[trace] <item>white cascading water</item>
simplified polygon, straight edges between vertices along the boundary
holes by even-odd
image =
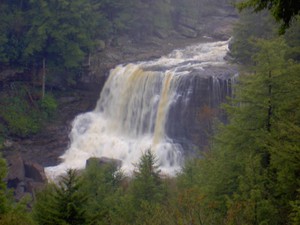
[[[162,173],[172,175],[179,171],[182,163],[182,146],[167,136],[165,130],[169,106],[179,97],[176,90],[183,77],[189,76],[192,71],[200,74],[210,67],[223,67],[226,63],[224,58],[227,53],[229,41],[222,41],[218,42],[203,43],[187,47],[186,49],[175,50],[168,55],[152,61],[134,63],[126,65],[120,65],[111,70],[109,77],[102,91],[96,107],[94,111],[85,113],[80,115],[75,118],[70,136],[71,141],[69,149],[61,156],[62,163],[53,167],[49,167],[45,168],[48,178],[53,179],[59,175],[63,174],[68,168],[81,169],[85,167],[87,159],[91,157],[105,157],[122,160],[122,171],[130,174],[133,170],[135,164],[146,150],[151,149],[156,156]]]

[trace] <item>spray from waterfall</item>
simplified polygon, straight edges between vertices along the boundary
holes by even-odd
[[[181,169],[185,148],[168,133],[173,126],[169,124],[177,121],[169,121],[170,110],[180,101],[180,108],[175,110],[188,110],[190,99],[196,82],[187,82],[193,77],[200,77],[213,80],[212,85],[215,90],[216,95],[222,95],[218,76],[212,72],[212,68],[223,68],[228,67],[224,59],[228,49],[228,40],[219,42],[203,43],[174,51],[168,55],[152,61],[120,65],[111,70],[109,77],[102,91],[94,111],[78,115],[73,122],[70,137],[70,146],[61,157],[62,163],[57,166],[45,168],[48,178],[54,178],[63,173],[69,168],[80,169],[85,168],[86,160],[92,157],[105,157],[122,160],[122,169],[127,173],[131,173],[142,154],[150,148],[156,156],[162,173],[174,175]]]

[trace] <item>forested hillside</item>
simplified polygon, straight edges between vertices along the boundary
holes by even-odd
[[[300,34],[300,18],[293,13],[290,20],[280,27],[269,12],[261,9],[270,8],[264,4],[258,6],[256,14],[246,10],[241,13],[239,23],[236,24],[228,58],[239,66],[240,75],[234,90],[234,95],[224,107],[228,116],[228,124],[215,123],[215,135],[211,140],[210,150],[199,152],[199,157],[188,160],[180,173],[173,177],[167,177],[160,173],[155,155],[149,150],[140,158],[132,177],[126,177],[118,168],[118,163],[102,164],[96,159],[90,161],[85,171],[70,170],[56,184],[50,183],[32,199],[24,199],[17,203],[12,200],[12,193],[7,189],[4,179],[7,168],[4,160],[0,159],[0,224],[14,225],[27,224],[132,224],[171,225],[175,224],[224,225],[267,225],[300,225]],[[39,127],[28,113],[36,113],[38,122],[51,116],[57,106],[52,95],[43,94],[43,86],[34,83],[39,76],[49,76],[50,71],[64,75],[69,83],[76,82],[75,76],[86,56],[93,53],[95,46],[103,41],[107,43],[117,40],[117,36],[124,32],[133,35],[133,39],[139,40],[148,35],[156,35],[161,29],[165,31],[179,29],[180,15],[189,14],[194,18],[211,11],[220,5],[220,1],[210,1],[211,8],[201,8],[209,1],[177,1],[174,6],[171,1],[92,1],[40,1],[1,1],[0,8],[2,17],[1,22],[0,47],[1,69],[11,68],[21,71],[22,76],[29,76],[30,86],[24,84],[25,80],[21,77],[0,100],[0,135],[14,135],[27,136]],[[252,6],[259,1],[247,1]],[[34,111],[28,108],[28,104],[34,106]]]
[[[194,38],[206,31],[198,24],[205,23],[201,20],[209,16],[224,14],[224,8],[229,7],[226,2],[200,0],[178,1],[174,0],[170,1],[114,0],[77,0],[73,1],[63,0],[56,1],[38,0],[27,1],[19,0],[1,1],[0,6],[1,17],[0,26],[0,93],[1,97],[0,122],[0,146],[6,136],[27,137],[38,132],[45,121],[52,117],[57,107],[53,90],[65,90],[76,85],[87,72],[86,68],[90,66],[92,56],[98,67],[103,57],[96,54],[106,48],[122,45],[124,49],[128,43],[146,43],[152,37],[163,39],[174,35],[174,32],[186,38]],[[126,41],[120,41],[121,37],[126,37]],[[220,9],[216,8],[217,4]]]

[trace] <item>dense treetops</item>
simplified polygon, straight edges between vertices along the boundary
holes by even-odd
[[[241,10],[245,9],[246,8],[253,8],[255,12],[258,12],[263,10],[266,9],[270,10],[274,18],[282,24],[281,27],[280,32],[284,34],[285,31],[290,25],[294,17],[295,18],[298,14],[299,16],[300,8],[300,4],[298,0],[245,0],[247,1],[242,1],[237,4],[237,7]]]

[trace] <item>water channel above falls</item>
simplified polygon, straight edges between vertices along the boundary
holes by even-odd
[[[47,177],[54,178],[63,173],[69,168],[83,169],[89,157],[105,157],[122,160],[122,170],[129,173],[134,169],[134,163],[137,163],[140,157],[147,149],[151,149],[157,157],[162,173],[173,175],[180,170],[184,157],[191,154],[199,149],[204,149],[208,142],[209,131],[213,118],[217,116],[221,117],[218,107],[231,93],[231,86],[236,70],[224,60],[228,50],[228,41],[220,41],[193,45],[183,49],[175,50],[168,55],[152,61],[138,62],[125,65],[120,65],[111,70],[94,111],[81,114],[74,119],[70,136],[70,146],[61,157],[62,163],[56,166],[46,168]]]

